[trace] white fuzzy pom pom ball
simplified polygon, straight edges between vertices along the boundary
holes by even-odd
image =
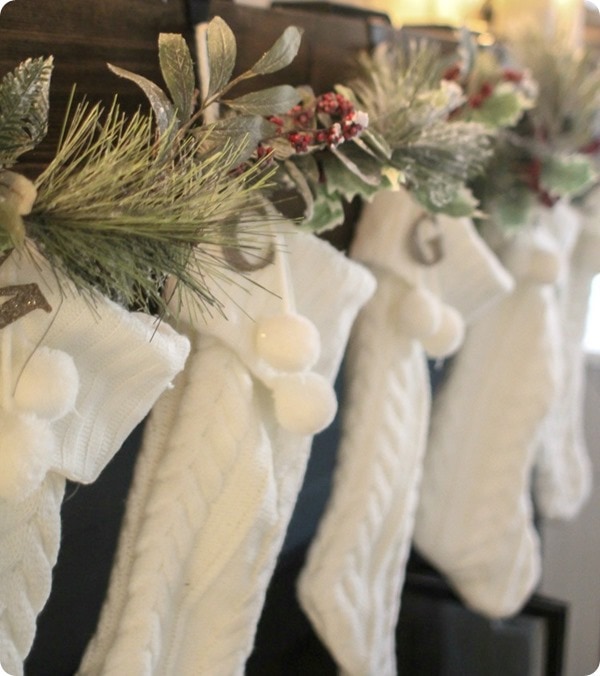
[[[437,331],[432,335],[422,340],[423,347],[428,356],[435,359],[448,357],[457,351],[464,341],[465,327],[464,320],[458,311],[454,308],[448,305],[443,305],[441,323]]]
[[[311,368],[316,362],[320,354],[320,335],[314,324],[307,318],[301,315],[291,313],[287,313],[261,319],[257,324],[256,333],[256,351],[268,364],[277,369],[288,372],[302,371]]]
[[[55,420],[62,417],[74,409],[79,387],[79,378],[77,369],[72,357],[65,352],[44,347],[39,347],[33,353],[24,370],[20,375],[15,392],[15,403],[19,409],[34,413],[41,418],[48,420]]]
[[[0,499],[12,501],[21,501],[33,492],[42,482],[50,466],[55,448],[56,441],[48,422],[28,413],[23,413],[0,411]]]
[[[288,431],[304,435],[310,435],[318,433],[330,425],[334,418],[337,410],[337,399],[333,388],[325,378],[318,374],[308,372],[280,376],[275,381],[273,387],[273,393],[276,417],[282,427]]]
[[[425,287],[412,287],[403,297],[397,312],[398,319],[402,330],[409,336],[415,339],[420,340],[432,335],[439,329],[442,319],[442,303],[436,295]]]

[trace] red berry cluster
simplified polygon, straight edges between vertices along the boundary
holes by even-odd
[[[272,147],[263,145],[264,144],[259,143],[256,150],[257,157],[258,159],[262,159],[272,153],[273,149]]]
[[[307,153],[312,145],[334,147],[346,140],[350,140],[360,134],[364,127],[360,122],[352,102],[340,94],[329,92],[318,97],[309,104],[300,104],[293,107],[284,117],[272,116],[266,119],[276,125],[276,135],[286,137],[296,153]]]
[[[332,92],[328,92],[318,97],[316,105],[317,111],[333,116],[337,116],[343,119],[355,112],[353,104],[347,99],[343,95]]]
[[[447,68],[442,77],[442,79],[450,81],[459,81],[461,73],[461,67],[457,64],[455,64]]]
[[[289,114],[293,121],[296,126],[301,127],[308,127],[311,123],[314,117],[314,111],[308,108],[304,108],[302,105],[298,104],[292,108],[289,112]]]
[[[482,83],[482,84],[477,92],[469,96],[468,101],[468,105],[472,108],[476,109],[481,107],[486,100],[492,95],[493,91],[493,86],[488,82]]]
[[[287,137],[296,152],[299,153],[307,152],[309,147],[314,141],[314,137],[313,133],[309,132],[298,132],[294,131],[288,133]]]
[[[505,68],[502,73],[502,80],[509,82],[518,83],[522,82],[524,76],[522,72],[509,68]]]

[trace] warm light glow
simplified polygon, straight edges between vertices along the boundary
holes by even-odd
[[[391,0],[387,5],[386,10],[394,24],[398,25],[408,23],[456,25],[462,25],[467,18],[476,17],[483,0]]]
[[[574,44],[579,44],[582,28],[584,4],[582,0],[491,0],[495,19],[491,28],[494,34],[511,37],[528,30],[542,31],[550,39],[557,35],[566,36]],[[485,0],[348,0],[354,5],[371,8],[386,12],[396,26],[407,24],[432,24],[457,26],[468,25],[477,30],[485,30],[485,25],[481,28],[481,10]],[[594,5],[600,9],[600,0],[585,0]]]

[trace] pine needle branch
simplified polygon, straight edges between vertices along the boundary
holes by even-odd
[[[259,164],[236,173],[238,158],[236,150],[229,145],[207,156],[198,156],[198,143],[192,137],[179,144],[175,158],[165,145],[168,141],[157,141],[151,116],[138,113],[128,119],[115,104],[105,113],[100,105],[92,106],[84,103],[76,107],[55,158],[37,180],[38,197],[32,212],[26,219],[27,236],[34,241],[53,267],[61,271],[84,293],[98,291],[129,307],[164,312],[167,307],[161,293],[161,284],[168,274],[196,295],[202,304],[218,304],[204,279],[220,266],[222,272],[228,268],[222,253],[223,247],[245,248],[251,251],[266,248],[261,190],[269,179]]]

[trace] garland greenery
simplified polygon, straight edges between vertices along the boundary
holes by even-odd
[[[599,74],[590,58],[533,40],[514,50],[524,65],[514,68],[499,51],[479,50],[466,32],[456,55],[447,58],[428,42],[400,39],[358,56],[355,75],[329,92],[315,94],[309,87],[274,86],[236,95],[236,85],[285,68],[297,56],[302,31],[290,26],[251,68],[233,77],[237,53],[235,35],[218,16],[207,24],[204,81],[196,82],[194,62],[183,36],[161,33],[158,42],[158,59],[165,88],[117,65],[108,65],[112,72],[140,87],[149,100],[150,111],[126,116],[116,101],[107,108],[84,101],[70,104],[54,159],[32,183],[19,172],[20,157],[37,146],[47,133],[52,58],[27,59],[0,82],[0,256],[14,248],[39,251],[56,271],[89,296],[99,292],[127,306],[162,314],[168,309],[162,289],[167,278],[173,278],[176,289],[190,289],[201,305],[220,306],[207,279],[243,273],[268,261],[272,225],[284,216],[317,233],[343,222],[343,203],[357,197],[369,200],[379,189],[407,188],[428,212],[477,217],[486,212],[503,224],[519,225],[536,198],[546,202],[581,192],[595,177],[591,153],[600,147]]]
[[[256,122],[257,93],[222,102],[240,113],[232,127],[226,120],[212,125],[199,124],[208,105],[221,99],[236,81],[228,82],[231,59],[215,58],[207,97],[199,99],[191,56],[182,36],[161,34],[159,42],[160,66],[170,96],[147,80],[112,65],[112,71],[137,83],[149,97],[153,114],[124,115],[116,102],[108,110],[82,102],[69,111],[54,159],[33,184],[12,169],[21,154],[35,147],[46,134],[52,59],[28,59],[5,77],[0,86],[0,252],[34,247],[82,293],[99,292],[127,306],[163,314],[168,308],[160,288],[167,277],[172,277],[180,288],[189,288],[202,304],[219,305],[206,282],[207,276],[231,274],[226,252],[238,249],[259,257],[270,231],[264,225],[274,218],[266,208],[263,192],[271,173],[260,160],[247,164],[248,148],[257,146],[253,134],[272,129],[267,121]],[[242,79],[271,72],[286,65],[296,56],[300,33],[291,27]],[[283,86],[259,93],[268,110],[286,110],[298,99],[293,87]],[[225,31],[222,21],[215,21],[208,50],[219,58],[219,40],[214,33]]]
[[[595,58],[584,50],[575,50],[559,41],[551,42],[535,36],[529,36],[517,44],[511,45],[509,52],[515,66],[502,67],[503,78],[520,88],[522,93],[536,91],[525,106],[522,115],[498,136],[492,161],[486,173],[479,178],[475,190],[484,210],[502,227],[515,228],[525,224],[534,205],[552,206],[557,200],[574,198],[584,193],[597,179],[595,155],[600,147],[600,75]],[[486,79],[481,86],[494,89],[493,81]]]

